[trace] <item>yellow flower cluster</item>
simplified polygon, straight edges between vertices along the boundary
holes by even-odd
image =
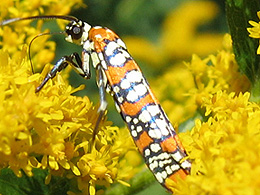
[[[26,17],[30,16],[43,14],[48,15],[54,14],[59,15],[65,15],[70,13],[72,9],[78,8],[84,6],[85,6],[82,1],[83,0],[62,0],[58,1],[54,0],[46,0],[24,1],[20,1],[6,0],[6,1],[0,3],[0,16],[1,20],[6,17],[13,18],[22,17]]]
[[[190,132],[182,133],[180,135],[192,161],[192,170],[191,175],[187,177],[185,181],[181,181],[176,184],[172,183],[175,194],[260,194],[259,185],[260,181],[256,176],[260,171],[260,166],[258,162],[260,157],[259,152],[260,146],[259,142],[260,118],[260,106],[249,101],[250,94],[246,91],[245,95],[241,93],[237,96],[233,93],[228,94],[222,91],[220,91],[205,100],[202,106],[206,109],[206,115],[210,118],[205,122],[196,119],[195,126]]]
[[[237,94],[240,92],[244,92],[248,90],[250,86],[250,82],[246,76],[239,73],[237,63],[236,63],[234,54],[232,52],[224,50],[220,50],[217,55],[210,55],[206,58],[202,60],[197,55],[193,55],[192,58],[191,63],[185,63],[192,74],[194,80],[195,88],[190,90],[190,94],[195,96],[196,100],[196,104],[200,106],[204,100],[202,98],[208,97],[213,94],[221,90],[225,90],[229,93],[230,92],[234,92]]]
[[[29,43],[32,38],[41,32],[42,22],[37,22],[36,28],[31,27],[27,21],[12,25],[13,29],[9,26],[1,27],[0,32],[2,38],[0,54],[0,119],[0,168],[10,167],[18,177],[22,176],[22,171],[32,177],[32,168],[48,169],[50,174],[46,178],[46,185],[50,182],[52,175],[56,175],[66,177],[76,181],[79,189],[84,194],[94,195],[97,190],[96,186],[103,186],[107,187],[114,182],[118,182],[129,185],[123,181],[133,176],[135,170],[126,157],[128,153],[136,150],[129,133],[112,126],[110,122],[105,119],[99,125],[99,130],[93,143],[92,136],[98,115],[97,108],[93,106],[87,97],[76,97],[71,94],[84,88],[83,86],[73,89],[64,78],[64,76],[57,75],[55,79],[49,81],[39,93],[34,93],[36,88],[50,69],[50,65],[46,65],[41,74],[32,74],[30,62],[27,57],[27,46],[22,44]],[[62,1],[32,1],[5,1],[0,4],[0,11],[7,7],[8,12],[1,12],[1,18],[43,14],[68,14],[71,7],[81,4],[81,1]],[[37,43],[33,43],[31,49],[32,56],[38,66],[44,65],[53,59],[55,46],[53,42],[47,40],[47,35]],[[72,194],[78,189],[72,189],[68,194]],[[62,6],[61,12],[55,9]],[[139,157],[133,157],[140,163]]]
[[[118,128],[110,126],[111,122],[104,121],[100,125],[100,129],[96,137],[94,147],[91,140],[96,121],[98,116],[96,108],[94,108],[87,97],[80,97],[72,96],[71,94],[83,88],[83,86],[74,89],[65,82],[59,74],[53,82],[51,80],[39,94],[35,94],[35,88],[46,73],[50,70],[50,66],[46,66],[41,75],[37,73],[32,75],[30,69],[30,64],[26,59],[27,54],[25,50],[22,54],[10,59],[7,53],[1,50],[0,55],[1,60],[0,71],[0,107],[1,111],[0,115],[1,119],[0,128],[0,167],[9,167],[15,172],[17,176],[21,176],[21,168],[27,175],[32,176],[32,168],[39,168],[44,169],[49,168],[51,174],[53,174],[78,179],[79,189],[86,193],[95,194],[95,185],[108,185],[116,181],[124,183],[122,180],[131,177],[133,172],[128,171],[133,168],[127,164],[126,160],[122,160],[128,151],[135,148],[128,133],[120,133]],[[51,175],[48,176],[47,181],[51,180]]]
[[[248,28],[247,29],[250,34],[248,35],[253,38],[259,39],[259,46],[257,50],[257,54],[260,54],[260,22],[250,21],[249,20],[249,24],[253,26],[254,27]],[[260,20],[260,11],[259,12],[258,10],[257,15]]]
[[[191,131],[179,134],[181,140],[192,161],[192,170],[191,175],[184,180],[180,180],[176,183],[170,181],[174,194],[259,194],[258,190],[259,180],[255,179],[255,175],[260,170],[260,166],[256,165],[259,158],[259,143],[260,117],[260,106],[249,101],[250,94],[246,91],[250,89],[250,83],[246,76],[239,73],[237,64],[235,60],[234,55],[230,50],[229,46],[214,55],[210,55],[202,60],[198,55],[193,55],[190,63],[185,63],[186,67],[179,65],[175,66],[165,73],[162,77],[155,81],[158,87],[155,90],[162,102],[164,108],[172,120],[180,123],[194,115],[199,110],[204,120],[197,119],[194,126]],[[230,46],[230,39],[228,35],[224,36],[224,45]]]
[[[190,63],[180,63],[176,64],[160,77],[152,82],[152,86],[163,107],[167,113],[171,121],[181,123],[194,115],[198,108],[200,108],[205,98],[209,98],[213,94],[221,90],[225,90],[227,93],[234,92],[237,94],[247,91],[250,87],[250,83],[246,76],[239,73],[237,64],[234,55],[230,50],[231,40],[229,35],[225,35],[223,41],[224,49],[218,52],[217,55],[210,55],[202,60],[197,54],[192,55],[192,59]]]
[[[7,0],[0,3],[0,21],[11,18],[24,17],[40,15],[65,15],[70,13],[71,9],[80,7],[85,6],[81,0],[65,0],[57,1],[59,0],[29,1],[19,1]],[[29,44],[34,37],[39,34],[47,31],[48,30],[43,31],[42,29],[43,21],[37,21],[36,28],[29,25],[30,21],[22,21],[15,24],[14,30],[9,26],[5,26],[0,29],[0,36],[2,37],[2,41],[0,45],[4,51],[8,51],[10,55],[18,50],[21,50],[21,45],[26,43]],[[53,60],[55,47],[56,46],[55,42],[47,41],[50,36],[43,36],[34,41],[30,50],[31,55],[33,63],[36,68],[41,68],[47,63]],[[64,23],[59,22],[60,26]]]

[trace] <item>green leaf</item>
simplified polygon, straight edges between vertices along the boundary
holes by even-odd
[[[251,92],[253,97],[260,97],[260,56],[256,54],[257,49],[259,44],[259,40],[257,39],[250,38],[246,28],[250,27],[248,20],[259,21],[259,19],[257,16],[257,11],[260,11],[260,0],[226,0],[226,7],[227,19],[233,43],[233,48],[236,58],[238,64],[240,69],[250,80],[252,84],[252,88]]]
[[[49,185],[45,185],[45,178],[48,173],[48,171],[39,169],[34,169],[33,172],[34,177],[29,177],[25,174],[20,178],[15,175],[11,169],[6,168],[1,170],[0,175],[0,194],[7,195],[41,195],[45,194],[52,195],[62,195],[66,194],[69,189],[68,182],[68,180],[64,178],[60,177],[53,177]]]
[[[113,185],[110,189],[106,190],[105,195],[146,195],[144,194],[155,195],[159,194],[162,195],[166,195],[170,193],[164,188],[155,180],[154,176],[149,169],[145,167],[145,169],[136,175],[128,182],[131,186],[132,187],[123,186],[125,185],[119,184]]]

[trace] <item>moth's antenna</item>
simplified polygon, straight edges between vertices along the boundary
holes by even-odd
[[[56,15],[48,15],[44,16],[33,16],[29,17],[13,18],[1,21],[0,24],[0,26],[6,25],[12,23],[19,21],[26,20],[31,20],[46,19],[50,19],[48,20],[55,19],[60,19],[70,21],[78,21],[78,19],[77,18],[72,16]]]
[[[60,31],[62,32],[53,32],[41,33],[35,36],[30,42],[28,46],[28,55],[31,67],[32,72],[33,74],[35,73],[34,70],[31,58],[31,47],[34,40],[37,40],[35,39],[45,35],[58,34],[65,34],[65,31]]]
[[[45,19],[43,20],[60,19],[70,21],[78,21],[78,19],[77,18],[73,16],[55,15],[47,15],[43,16],[31,16],[29,17],[13,18],[1,21],[0,22],[0,26],[2,26],[16,22],[26,20],[34,20]],[[32,64],[31,55],[31,48],[30,50],[33,41],[37,38],[44,35],[57,34],[64,34],[65,32],[51,32],[47,33],[43,33],[39,34],[32,39],[29,44],[29,51],[28,53],[32,71],[34,74],[34,69]]]

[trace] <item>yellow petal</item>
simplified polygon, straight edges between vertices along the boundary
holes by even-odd
[[[62,159],[64,160],[59,160],[58,163],[65,169],[70,169],[70,164],[66,161],[68,160]]]
[[[52,113],[50,113],[50,117],[55,120],[62,120],[64,117],[62,111],[58,110],[59,111],[56,111]]]
[[[57,162],[54,157],[50,156],[49,157],[49,165],[51,169],[58,170],[59,168],[59,166]]]
[[[25,84],[28,82],[27,77],[18,77],[14,79],[15,83],[20,85]]]
[[[117,180],[118,182],[125,186],[130,187],[132,186],[130,184],[126,182],[121,180]]]
[[[90,195],[95,195],[96,189],[95,191],[95,186],[91,183],[90,182],[89,191]]]
[[[50,183],[52,176],[53,175],[49,174],[45,177],[45,184],[48,185]]]
[[[70,161],[70,166],[73,173],[77,176],[81,175],[80,171],[77,166],[76,166],[71,162]]]

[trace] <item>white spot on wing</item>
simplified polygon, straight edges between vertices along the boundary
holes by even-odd
[[[171,154],[175,161],[179,162],[183,157],[181,153],[178,151],[174,152],[176,153]]]
[[[132,130],[131,133],[133,137],[137,137],[138,134],[137,133],[135,130]]]
[[[126,60],[125,56],[121,53],[116,54],[113,58],[112,56],[110,59],[110,63],[112,66],[116,66],[124,64]]]
[[[161,148],[159,144],[158,143],[154,143],[150,145],[151,150],[155,153],[156,153],[161,150]]]
[[[160,108],[159,110],[158,105],[149,105],[147,108],[147,110],[151,113],[153,113],[153,117],[154,116],[159,113],[160,113]]]
[[[105,53],[108,57],[109,56],[113,55],[114,51],[118,48],[118,44],[112,41],[111,42],[110,41],[106,47]]]
[[[181,167],[177,164],[173,164],[172,166],[171,164],[171,168],[173,172],[179,170],[180,168]]]
[[[140,113],[139,118],[143,123],[149,122],[151,120],[151,116],[149,112],[146,110],[144,110]]]
[[[148,135],[152,138],[156,139],[160,139],[162,136],[161,131],[158,129],[151,129],[148,131]]]
[[[144,154],[145,156],[149,156],[151,154],[150,149],[146,148],[148,149],[145,149]]]
[[[123,97],[120,97],[117,99],[119,103],[122,103],[124,101]]]
[[[165,169],[168,175],[171,175],[173,171],[170,167],[171,166],[167,166],[166,168],[165,166]]]
[[[156,173],[155,176],[159,183],[163,183],[163,179],[161,173]]]
[[[134,91],[133,90],[129,91],[126,97],[127,101],[135,102],[138,98],[138,94]]]
[[[130,72],[126,75],[126,79],[130,82],[141,82],[143,78],[142,74],[141,73],[141,72],[134,70],[136,71],[132,71]]]
[[[146,89],[145,85],[141,84],[137,84],[139,85],[134,86],[134,91],[139,95],[137,96],[142,96],[146,94],[147,92],[147,87]]]
[[[167,126],[167,122],[164,120],[160,119],[156,119],[155,122],[158,127],[160,130],[162,134],[162,135],[166,136],[170,133],[169,132],[166,127]]]
[[[133,119],[129,116],[125,116],[127,117],[125,118],[127,123],[128,123]]]
[[[130,58],[131,57],[129,53],[127,51],[123,50],[121,50],[122,54],[127,58]]]
[[[116,94],[117,93],[120,91],[120,88],[117,86],[114,86],[113,90]]]
[[[173,161],[169,160],[163,160],[159,162],[159,166],[162,168],[167,164],[169,164]]]
[[[143,130],[141,126],[137,126],[136,130],[138,131],[136,132],[141,132]]]
[[[126,45],[125,44],[121,39],[117,39],[117,44],[126,49]]]
[[[191,166],[191,163],[190,162],[186,160],[186,162],[185,160],[182,164],[181,162],[181,167],[185,169],[188,168],[192,167]]]
[[[171,158],[170,157],[168,153],[165,152],[161,153],[159,156],[158,154],[158,159],[163,160]]]
[[[100,39],[103,37],[99,34],[97,34],[96,33],[95,38]]]
[[[160,174],[162,175],[163,179],[166,179],[167,177],[167,175],[166,171],[164,171]]]
[[[131,86],[128,80],[127,79],[123,79],[120,84],[121,88],[123,89],[127,89]]]
[[[116,109],[118,112],[119,114],[121,111],[121,110],[118,104],[115,102],[115,105]]]
[[[150,162],[149,167],[152,171],[153,170],[158,167],[158,163],[159,162],[155,161],[151,163]]]
[[[137,124],[139,122],[137,118],[134,118],[133,120],[134,124]]]

